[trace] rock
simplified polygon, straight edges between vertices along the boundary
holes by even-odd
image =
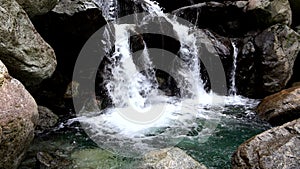
[[[47,108],[42,106],[38,106],[39,117],[39,121],[37,127],[36,127],[38,131],[38,133],[41,133],[46,130],[49,129],[57,124],[58,120],[59,119],[57,115],[53,113],[50,109]]]
[[[64,98],[69,99],[70,99],[79,95],[79,90],[78,92],[79,84],[79,83],[75,81],[72,81],[72,83],[71,81],[67,87],[66,91],[64,95]]]
[[[56,62],[55,55],[53,50],[41,37],[36,31],[25,12],[18,4],[15,0],[8,1],[4,0],[0,0],[1,13],[0,16],[0,58],[7,67],[11,75],[20,80],[26,86],[31,86],[39,84],[42,80],[47,78],[51,76],[54,71],[56,66]]]
[[[52,11],[55,13],[62,14],[66,14],[70,16],[74,15],[76,13],[86,11],[89,9],[97,9],[99,8],[95,2],[94,0],[61,0],[55,7]]]
[[[0,88],[0,101],[1,105],[0,110],[0,161],[0,168],[7,169],[13,169],[17,168],[21,161],[30,143],[33,139],[34,135],[34,128],[38,121],[38,112],[36,102],[19,81],[9,76],[7,70],[0,60],[0,74],[2,82]]]
[[[33,18],[32,21],[35,26],[37,30],[41,35],[54,49],[56,53],[57,57],[58,65],[55,76],[59,77],[53,77],[53,81],[61,77],[65,78],[64,84],[60,84],[57,86],[53,86],[54,90],[58,90],[63,93],[60,94],[62,98],[68,84],[72,78],[75,63],[79,54],[79,53],[83,46],[93,33],[106,24],[101,12],[97,5],[90,0],[61,0],[58,4],[52,11],[44,15]],[[48,81],[47,83],[53,83]]]
[[[259,68],[259,74],[261,82],[262,93],[266,95],[274,93],[279,91],[283,89],[287,84],[291,77],[293,73],[293,66],[300,49],[300,35],[285,25],[277,24],[265,30],[261,33],[255,38],[255,44],[257,47],[259,58],[260,63]]]
[[[280,23],[283,24],[287,25],[291,25],[292,21],[292,14],[289,2],[288,0],[249,0],[249,2],[246,8],[245,7],[245,12],[251,14],[250,16],[255,18],[257,26],[261,28],[266,28],[274,24]]]
[[[237,58],[236,77],[235,75],[236,82],[237,94],[253,98],[258,98],[260,97],[257,91],[259,90],[260,86],[259,87],[260,81],[258,75],[260,75],[259,71],[259,67],[260,63],[258,52],[255,45],[254,38],[251,36],[249,36],[237,42],[238,53]]]
[[[41,15],[46,13],[53,9],[58,2],[60,0],[37,0],[39,1],[33,0],[16,0],[23,8],[25,10],[29,17],[33,17],[37,15]]]
[[[161,150],[149,152],[144,157],[143,163],[140,169],[150,169],[148,168],[155,169],[166,169],[164,168],[173,169],[178,169],[176,168],[185,169],[205,169],[207,168],[203,165],[199,163],[189,156],[182,150],[178,148],[167,148]]]
[[[84,149],[78,150],[72,153],[71,157],[74,163],[73,167],[74,169],[97,168],[105,169],[108,168],[137,168],[136,162],[131,162],[123,157],[118,157],[117,155],[105,150],[95,148],[93,149]]]
[[[281,126],[273,128],[258,135],[250,139],[238,147],[237,151],[233,154],[232,159],[232,168],[235,169],[253,168],[266,169],[283,169],[281,168],[292,169],[299,168],[300,164],[300,118],[291,122],[285,124]]]
[[[60,169],[71,168],[69,167],[73,164],[72,163],[71,161],[66,159],[65,157],[61,157],[57,155],[46,153],[48,152],[38,152],[36,156],[37,160],[37,168],[42,169]]]
[[[247,1],[223,1],[221,2],[204,2],[193,5],[180,8],[172,12],[174,14],[187,20],[196,25],[200,28],[209,29],[223,36],[243,36],[247,32],[251,30],[256,30],[258,26],[253,23],[255,22],[252,18],[248,17],[248,14],[244,12],[244,8],[246,7]]]
[[[256,111],[261,119],[267,121],[273,125],[280,125],[287,122],[300,118],[300,87],[296,86],[282,91],[278,93],[274,94],[263,99],[256,109]]]

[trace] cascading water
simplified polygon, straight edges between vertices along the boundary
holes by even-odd
[[[217,136],[213,134],[219,132],[234,120],[238,118],[231,114],[223,113],[228,111],[228,107],[240,107],[248,113],[238,116],[247,117],[253,117],[253,112],[248,110],[257,104],[254,101],[238,97],[219,96],[211,92],[206,92],[201,78],[200,63],[204,56],[200,56],[201,52],[200,46],[207,47],[207,39],[203,38],[206,35],[186,24],[182,24],[175,16],[170,16],[164,13],[156,2],[148,0],[136,1],[135,2],[141,5],[146,13],[140,17],[134,16],[135,24],[119,22],[114,12],[107,12],[108,9],[117,9],[113,0],[101,8],[106,9],[104,14],[108,21],[113,21],[110,27],[106,28],[104,32],[102,42],[106,53],[112,53],[108,58],[111,64],[106,65],[105,69],[110,72],[109,76],[104,79],[109,96],[113,103],[113,107],[102,110],[98,113],[83,109],[78,118],[69,121],[80,121],[85,131],[88,133],[89,137],[101,147],[124,156],[136,157],[155,149],[178,145],[185,149],[186,142],[192,142],[200,146],[204,144],[210,137]],[[136,61],[130,47],[131,43],[130,38],[132,34],[139,35],[141,28],[155,19],[153,18],[162,18],[172,26],[172,31],[180,44],[180,48],[176,56],[172,55],[166,65],[158,66],[162,58],[158,49],[149,49],[145,41],[141,42],[144,47],[141,52],[137,52],[139,61]],[[180,98],[167,96],[159,89],[159,85],[155,75],[155,69],[163,69],[171,65],[172,69],[168,69],[169,73],[175,80],[180,91]],[[231,94],[236,95],[235,84],[235,78],[237,49],[233,42],[234,50],[234,64],[231,82]],[[205,50],[215,53],[210,47]],[[114,46],[113,52],[109,51]]]
[[[231,74],[230,83],[231,81],[229,92],[229,94],[235,96],[237,94],[236,85],[236,75],[237,63],[238,47],[237,49],[236,45],[234,41],[231,42],[233,49],[233,66]]]
[[[54,167],[71,168],[128,168],[133,169],[138,168],[142,160],[130,157],[138,157],[151,150],[174,146],[178,147],[184,150],[196,160],[210,168],[230,168],[230,159],[237,146],[253,136],[269,128],[267,124],[257,119],[253,110],[259,101],[235,96],[235,80],[237,49],[234,43],[234,60],[230,83],[231,91],[231,96],[219,96],[211,92],[205,92],[203,82],[200,77],[203,68],[207,69],[212,87],[216,83],[221,82],[213,78],[218,67],[213,58],[220,58],[210,53],[216,53],[203,32],[198,30],[191,23],[185,24],[176,17],[164,13],[157,3],[147,0],[132,0],[147,13],[133,15],[127,22],[119,22],[118,14],[117,0],[94,0],[103,11],[103,15],[108,22],[108,26],[101,30],[87,42],[88,46],[84,46],[74,69],[75,76],[73,80],[80,82],[79,93],[80,97],[73,97],[78,99],[78,106],[73,99],[77,117],[69,120],[62,120],[54,130],[36,136],[23,163],[19,168],[34,168],[49,164]],[[179,41],[180,45],[177,53],[173,53],[151,48],[147,40],[142,38],[138,45],[143,47],[138,51],[132,53],[132,35],[143,36],[142,27],[149,25],[159,17],[170,25],[172,34],[165,34]],[[104,59],[105,66],[104,84],[113,103],[113,106],[100,111],[96,99],[89,94],[95,92],[93,87],[95,84],[91,76],[98,68],[97,59],[104,55],[108,56],[108,61]],[[179,94],[173,97],[167,95],[160,88],[160,79],[156,79],[155,70],[161,70],[167,72],[176,82],[175,86],[180,89]],[[154,24],[155,30],[160,29],[162,24]],[[84,101],[88,101],[81,111],[77,110],[76,105],[80,110]],[[99,51],[105,54],[98,55]],[[106,151],[110,149],[113,153]]]
[[[109,22],[110,21],[115,21],[117,19],[118,13],[117,4],[118,4],[117,2],[119,1],[115,0],[94,0],[94,1],[100,8],[102,12],[103,17]]]

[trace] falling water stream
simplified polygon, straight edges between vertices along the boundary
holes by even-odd
[[[173,30],[180,44],[180,48],[177,56],[179,60],[174,59],[169,65],[176,65],[176,69],[170,69],[170,73],[174,78],[180,91],[180,97],[175,97],[168,96],[161,90],[155,76],[155,68],[157,68],[153,54],[153,50],[147,48],[147,44],[143,41],[144,49],[139,53],[141,61],[137,65],[130,47],[130,33],[138,31],[137,26],[132,24],[121,24],[117,23],[114,5],[117,1],[109,0],[107,6],[102,6],[105,10],[104,14],[107,20],[115,22],[112,29],[115,37],[114,50],[109,58],[112,64],[105,66],[111,73],[110,77],[106,79],[106,88],[114,106],[105,109],[98,112],[88,111],[83,109],[79,116],[64,123],[46,139],[36,141],[34,146],[38,146],[44,141],[61,142],[60,135],[64,132],[64,139],[73,140],[68,146],[73,147],[70,151],[81,150],[87,147],[96,147],[95,143],[101,148],[116,154],[116,156],[125,157],[129,159],[134,159],[152,150],[176,146],[183,149],[194,158],[210,168],[229,168],[231,155],[238,145],[254,135],[269,127],[257,119],[253,110],[259,101],[246,98],[236,95],[235,80],[237,49],[233,42],[234,52],[234,60],[230,88],[230,96],[221,96],[211,91],[207,92],[204,88],[204,83],[201,78],[200,53],[198,46],[201,40],[198,32],[187,26],[179,23],[174,17],[170,17],[163,13],[158,4],[148,0],[142,0],[142,7],[148,13],[137,25],[142,26],[148,23],[151,18],[157,17],[162,18],[173,26]],[[121,163],[105,161],[110,164],[97,163],[91,160],[81,161],[80,166],[87,166],[81,168],[88,168],[92,163],[99,168],[113,168],[131,168],[132,160],[125,161],[121,158]],[[107,31],[112,31],[107,29],[104,36],[107,49],[111,45],[108,39],[113,39]],[[76,132],[66,132],[65,128],[74,128],[75,125]],[[80,122],[84,130],[77,126],[75,122]],[[148,70],[143,74],[141,70]]]

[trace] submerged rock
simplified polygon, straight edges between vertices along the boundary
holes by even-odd
[[[256,110],[260,118],[267,121],[273,125],[280,125],[287,122],[300,118],[300,86],[295,87],[284,90],[280,92],[267,97],[263,99]]]
[[[128,161],[126,161],[124,157],[119,157],[115,154],[112,153],[108,151],[97,148],[93,148],[95,149],[88,149],[78,150],[72,153],[71,158],[72,158],[74,163],[73,166],[74,169],[93,168],[104,168],[102,169],[111,168],[136,168],[136,162]]]
[[[257,47],[259,58],[260,63],[259,68],[259,79],[261,79],[261,85],[262,93],[266,95],[277,92],[283,89],[287,84],[291,77],[293,73],[293,69],[294,63],[298,54],[300,50],[300,35],[286,25],[276,24],[265,30],[261,33],[255,38],[255,44]]]
[[[300,164],[300,119],[298,119],[293,121],[266,131],[250,139],[241,145],[234,154],[232,158],[232,168],[235,169],[253,168],[266,169],[283,169],[281,168],[292,169],[299,168]]]
[[[16,0],[23,8],[25,10],[29,17],[33,17],[37,15],[41,15],[46,13],[53,9],[58,2],[59,0],[25,0]]]
[[[5,0],[0,0],[0,6],[1,10],[0,17],[0,58],[5,64],[9,70],[11,75],[18,79],[26,86],[31,86],[39,84],[42,80],[47,78],[51,76],[55,69],[56,65],[56,61],[55,54],[53,50],[41,37],[36,31],[25,12],[18,3],[14,0],[7,1]]]
[[[19,81],[9,76],[8,71],[0,60],[0,103],[1,103],[0,110],[0,168],[5,169],[13,169],[17,168],[21,161],[30,143],[33,139],[34,135],[34,128],[38,121],[38,112],[36,102]]]
[[[189,156],[182,150],[178,148],[168,148],[160,150],[149,152],[144,156],[143,165],[138,168],[143,169],[150,169],[148,168],[155,169],[166,169],[164,168],[173,169],[179,169],[177,168],[184,169],[205,169],[207,168],[203,165],[199,163]]]
[[[72,166],[72,161],[69,160],[63,157],[61,157],[57,155],[50,154],[46,152],[38,152],[36,156],[37,160],[37,165],[36,167],[40,169],[61,169],[70,168],[71,164]]]

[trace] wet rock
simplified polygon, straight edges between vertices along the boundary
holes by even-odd
[[[261,28],[265,28],[271,26],[271,25],[279,23],[287,25],[291,25],[292,21],[292,14],[289,2],[288,0],[249,0],[249,2],[246,7],[245,11],[252,15],[250,17],[254,17],[257,25]]]
[[[71,156],[74,162],[73,168],[75,169],[92,168],[104,168],[102,169],[111,168],[136,168],[136,162],[134,162],[126,161],[124,157],[122,158],[117,156],[117,155],[105,150],[95,148],[93,149],[84,149],[73,152]]]
[[[204,2],[193,5],[180,8],[172,12],[174,14],[187,20],[196,25],[200,28],[210,29],[219,34],[225,36],[243,36],[247,32],[251,30],[256,30],[257,25],[255,25],[253,19],[249,17],[247,13],[243,12],[247,4],[247,1],[223,1],[221,2]]]
[[[273,125],[280,125],[287,122],[300,118],[300,86],[295,87],[284,90],[280,92],[264,98],[257,108],[257,112],[260,118],[267,121]]]
[[[42,106],[38,106],[39,117],[39,121],[37,127],[38,134],[39,133],[41,133],[46,130],[49,129],[57,124],[58,120],[58,116],[51,111],[51,110],[47,108]]]
[[[232,168],[235,169],[253,168],[268,169],[276,169],[289,168],[287,169],[298,168],[300,165],[300,118],[291,122],[285,124],[281,126],[273,128],[258,135],[250,139],[241,145],[239,147],[232,157]]]
[[[163,168],[174,169],[180,168],[183,169],[206,169],[206,167],[193,159],[189,156],[182,150],[178,148],[167,148],[162,150],[154,151],[150,152],[145,155],[143,161],[143,165],[138,168],[142,169],[146,169],[148,168],[155,169],[165,169]]]
[[[61,157],[57,155],[53,155],[46,152],[38,152],[36,156],[37,160],[37,168],[42,169],[62,169],[69,168],[71,166],[72,162],[63,157]]]
[[[13,169],[17,168],[21,161],[30,143],[33,139],[34,135],[34,129],[38,121],[38,112],[36,102],[19,81],[9,76],[7,70],[0,60],[0,77],[1,81],[0,90],[0,101],[1,105],[0,110],[0,156],[0,168],[7,169]]]
[[[41,37],[36,31],[25,12],[18,4],[15,0],[8,1],[2,0],[0,2],[1,11],[0,18],[0,58],[5,64],[9,70],[11,75],[18,79],[26,86],[31,86],[39,84],[42,80],[47,78],[51,76],[55,69],[56,65],[56,60],[55,55],[53,50]]]
[[[291,77],[293,73],[293,66],[300,49],[300,45],[299,38],[300,40],[300,35],[286,25],[277,24],[265,30],[261,33],[255,38],[255,44],[257,47],[259,58],[260,63],[259,68],[259,74],[261,80],[261,84],[262,94],[266,95],[277,92],[283,89],[287,84]]]
[[[41,15],[46,13],[53,9],[58,2],[60,0],[37,0],[39,1],[33,0],[16,0],[23,8],[25,10],[29,17],[33,17],[37,15]]]
[[[238,54],[237,58],[236,77],[235,76],[236,82],[237,94],[242,95],[249,97],[255,98],[259,97],[257,90],[258,91],[260,87],[258,85],[260,82],[258,75],[260,75],[259,70],[258,68],[260,64],[259,57],[255,44],[254,39],[251,35],[237,42]]]

